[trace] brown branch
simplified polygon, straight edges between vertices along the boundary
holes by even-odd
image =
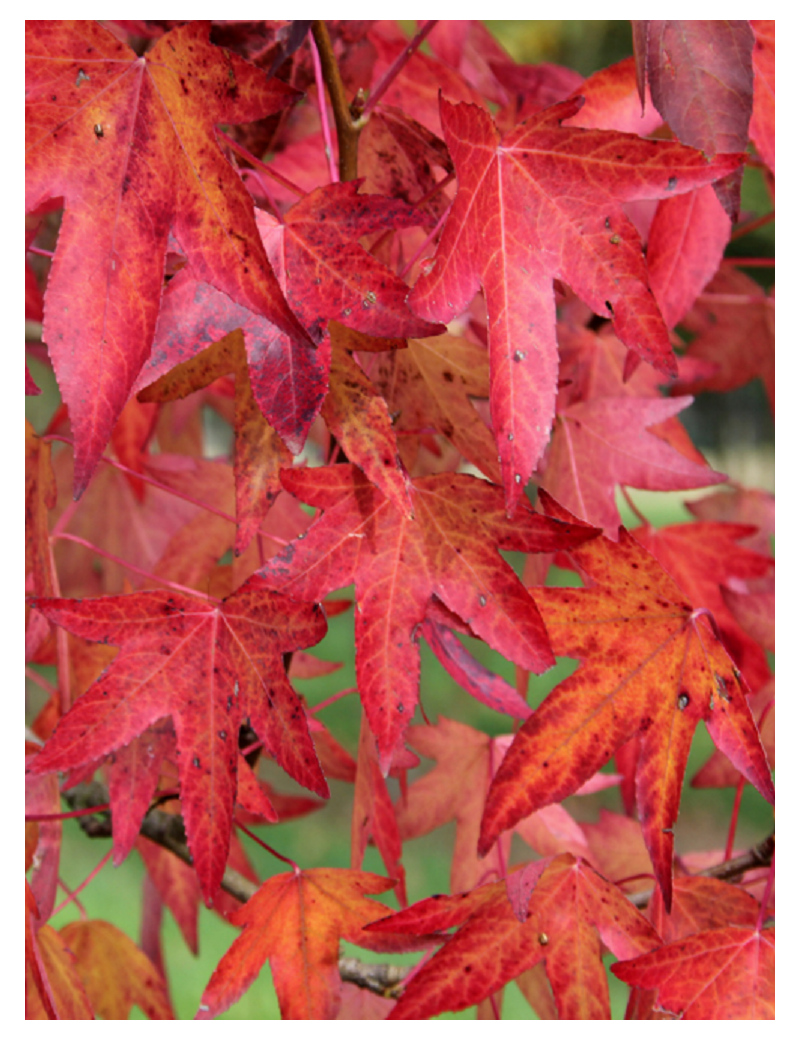
[[[403,981],[412,967],[389,964],[368,964],[351,957],[340,957],[338,964],[341,979],[384,997],[398,998]],[[140,831],[143,836],[167,849],[188,865],[192,865],[192,857],[187,845],[182,817],[153,808],[145,816]],[[741,856],[698,872],[697,876],[729,880],[739,877],[752,869],[770,865],[774,851],[775,842],[773,833]],[[108,790],[97,781],[78,785],[61,793],[71,809],[82,809],[109,804]],[[258,886],[233,869],[226,868],[221,888],[243,904],[258,891]],[[80,819],[80,827],[91,837],[111,837],[111,812],[98,810],[98,816]],[[634,906],[641,908],[646,906],[653,894],[653,889],[628,896]]]
[[[362,123],[353,120],[325,21],[317,20],[312,23],[312,32],[319,54],[324,79],[332,105],[336,125],[339,154],[339,174],[341,181],[354,180],[357,176],[358,141]],[[320,103],[324,105],[324,99],[320,99]]]

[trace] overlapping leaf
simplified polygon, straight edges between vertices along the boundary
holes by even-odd
[[[172,30],[141,58],[96,22],[26,22],[26,207],[30,212],[48,198],[63,196],[66,208],[47,292],[43,332],[71,418],[76,438],[75,492],[79,495],[85,488],[151,347],[160,299],[170,229],[201,278],[303,342],[309,339],[284,300],[257,233],[251,198],[217,143],[213,124],[248,121],[280,109],[298,95],[234,55],[208,43],[209,24],[193,21]]]
[[[149,959],[129,937],[107,921],[99,920],[71,922],[61,930],[60,936],[75,957],[77,972],[82,981],[94,1012],[106,1020],[127,1020],[134,1004],[140,1007],[149,1018],[161,1020],[173,1018],[164,979]]]
[[[363,926],[384,916],[386,907],[365,897],[384,892],[393,887],[393,881],[358,871],[321,868],[281,874],[268,879],[248,902],[231,917],[232,923],[244,927],[216,968],[202,996],[198,1018],[213,1018],[237,1001],[253,982],[265,961],[269,959],[283,1019],[335,1019],[340,999],[340,980],[338,970],[339,943],[341,938],[358,943]]]
[[[687,1020],[746,1020],[775,1019],[775,929],[730,927],[698,933],[632,960],[612,965],[611,969],[616,976],[629,984],[657,990],[657,1005],[679,1018]]]
[[[533,869],[522,921],[515,915],[504,880],[457,895],[426,899],[374,925],[367,930],[419,934],[460,926],[458,931],[411,980],[389,1017],[393,1019],[424,1019],[448,1010],[459,1010],[477,1003],[543,959],[561,1019],[609,1019],[610,1013],[606,975],[601,958],[600,938],[619,957],[628,957],[660,946],[659,935],[618,889],[603,879],[587,864],[568,853],[549,860],[539,861],[509,876],[508,884]]]
[[[302,500],[325,511],[303,537],[290,545],[259,571],[253,581],[303,600],[317,601],[335,589],[356,583],[356,668],[359,691],[378,746],[380,764],[385,775],[417,704],[419,681],[418,630],[434,595],[468,624],[474,633],[513,661],[538,674],[553,664],[546,633],[532,600],[498,552],[498,548],[534,552],[575,544],[595,536],[592,528],[563,524],[535,515],[530,507],[520,509],[513,523],[506,518],[500,488],[467,475],[442,474],[412,481],[414,518],[399,510],[351,464],[283,472],[284,487]]]
[[[623,743],[638,735],[640,744],[636,781],[637,804],[644,837],[668,908],[671,896],[674,831],[686,762],[696,725],[703,719],[715,743],[767,799],[773,802],[774,790],[768,764],[748,704],[741,675],[718,640],[708,621],[653,558],[621,527],[617,544],[603,537],[571,552],[572,560],[591,585],[582,589],[538,589],[534,592],[556,653],[580,658],[582,665],[576,673],[556,687],[519,731],[491,786],[483,819],[479,850],[488,851],[498,835],[534,810],[570,795],[600,768]],[[542,501],[548,513],[566,519],[569,515],[544,494]]]
[[[710,163],[699,153],[674,143],[649,141],[612,131],[567,128],[561,124],[580,110],[580,98],[550,107],[501,137],[487,112],[473,105],[452,105],[442,98],[441,111],[445,137],[459,177],[459,188],[432,265],[416,284],[408,302],[416,312],[430,320],[450,320],[462,313],[482,285],[488,310],[492,380],[491,411],[509,510],[518,504],[522,489],[547,443],[554,414],[557,373],[553,277],[564,279],[597,314],[612,318],[617,334],[628,347],[668,375],[677,370],[667,332],[649,287],[639,236],[621,209],[621,202],[670,196],[714,181],[740,166],[741,156],[721,156]]]
[[[281,653],[317,643],[327,629],[321,607],[310,607],[269,592],[244,588],[218,605],[178,593],[162,591],[78,601],[52,599],[35,601],[37,607],[51,620],[88,639],[110,642],[123,648],[110,667],[75,704],[30,767],[34,773],[52,772],[91,762],[129,743],[159,718],[172,715],[179,751],[182,809],[195,867],[207,900],[216,894],[227,860],[236,787],[239,724],[246,717],[282,767],[300,782],[326,797],[328,792],[309,736],[301,703],[285,676]]]

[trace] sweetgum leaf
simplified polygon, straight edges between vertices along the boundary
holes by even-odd
[[[480,1001],[518,975],[544,960],[561,1019],[609,1019],[610,1009],[605,969],[602,962],[600,938],[619,957],[628,957],[635,951],[647,952],[660,945],[659,935],[618,889],[598,875],[586,862],[567,854],[528,865],[523,871],[533,871],[532,892],[521,922],[514,912],[503,880],[458,895],[426,899],[366,929],[417,934],[459,926],[459,930],[411,980],[389,1017],[393,1019],[426,1019],[447,1010],[461,1010]]]
[[[581,98],[557,104],[522,123],[501,138],[489,114],[479,107],[440,99],[444,135],[455,164],[459,186],[433,262],[414,287],[408,303],[418,314],[431,320],[451,321],[465,310],[481,285],[486,299],[492,380],[491,409],[508,508],[514,512],[523,488],[548,441],[555,408],[557,364],[553,278],[563,279],[599,315],[612,318],[617,335],[631,349],[669,376],[677,369],[665,326],[650,288],[639,236],[621,208],[624,201],[667,197],[708,183],[740,167],[741,156],[720,156],[710,163],[699,153],[672,142],[647,141],[631,134],[564,127],[563,122],[580,111]]]
[[[67,713],[29,769],[37,774],[73,768],[125,746],[159,718],[172,716],[178,742],[182,810],[195,867],[206,899],[211,900],[219,887],[228,854],[236,786],[239,725],[245,717],[284,770],[319,795],[328,796],[327,785],[316,758],[301,703],[286,678],[281,654],[319,642],[327,627],[321,607],[301,604],[267,591],[243,588],[220,604],[165,590],[79,601],[53,599],[33,601],[46,617],[84,638],[119,645],[122,649],[111,665]]]
[[[686,1020],[748,1020],[775,1019],[774,973],[775,969],[775,930],[740,927],[728,927],[699,933],[672,943],[635,959],[614,964],[610,968],[616,976],[628,984],[657,990],[657,1005],[676,1016]]]
[[[618,544],[602,537],[571,552],[572,560],[592,586],[583,589],[541,588],[534,591],[556,653],[580,658],[581,668],[552,691],[518,733],[493,781],[483,819],[478,851],[487,852],[500,833],[531,812],[573,793],[609,759],[616,749],[638,734],[640,743],[636,782],[637,806],[645,840],[666,905],[670,907],[674,833],[685,766],[695,728],[702,718],[716,744],[771,803],[775,797],[768,763],[746,699],[747,687],[701,609],[696,611],[676,583],[624,528],[620,528]],[[567,519],[570,515],[542,492],[542,504],[549,514]]]
[[[209,23],[191,21],[167,33],[141,58],[96,22],[26,22],[26,208],[30,212],[48,198],[64,196],[66,210],[48,283],[43,330],[64,400],[69,407],[76,443],[75,495],[83,493],[150,349],[157,317],[170,229],[201,278],[305,343],[309,338],[285,302],[260,242],[249,193],[217,143],[214,124],[248,121],[284,108],[298,93],[234,55],[208,43]]]
[[[587,540],[596,530],[582,525],[560,524],[536,515],[527,505],[511,523],[505,515],[501,488],[463,474],[440,474],[411,481],[414,518],[410,518],[351,465],[283,471],[284,488],[324,512],[300,539],[295,540],[257,572],[252,584],[277,589],[301,600],[315,602],[337,588],[356,583],[356,672],[359,691],[378,746],[380,766],[385,775],[417,704],[419,681],[418,631],[434,595],[469,625],[475,634],[512,660],[539,674],[554,663],[545,631],[532,600],[497,550],[541,552]]]
[[[217,966],[203,994],[197,1018],[208,1019],[220,1014],[238,1000],[254,981],[265,961],[269,959],[283,1019],[330,1019],[336,1017],[340,999],[340,980],[338,970],[339,943],[341,938],[358,943],[362,927],[384,915],[386,907],[365,897],[393,888],[393,881],[360,871],[326,868],[282,873],[267,880],[253,897],[231,917],[231,922],[244,928]]]
[[[74,921],[61,929],[60,935],[75,957],[77,970],[95,1013],[107,1020],[127,1020],[134,1004],[140,1007],[149,1018],[161,1020],[174,1018],[169,1001],[165,980],[142,950],[126,935],[107,921],[101,920]]]

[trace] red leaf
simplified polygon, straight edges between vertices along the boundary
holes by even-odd
[[[604,528],[608,536],[613,536],[620,521],[614,495],[620,485],[657,490],[699,487],[723,481],[725,476],[687,458],[649,428],[665,422],[693,402],[691,396],[671,402],[659,397],[597,397],[560,408],[541,474],[541,484],[568,509],[587,522]]]
[[[83,638],[109,642],[123,648],[111,666],[73,706],[30,768],[35,773],[51,772],[87,763],[126,745],[158,719],[171,714],[177,735],[183,812],[189,844],[205,897],[209,902],[218,890],[227,858],[236,785],[239,724],[245,716],[284,770],[317,793],[327,797],[328,790],[313,749],[300,703],[285,676],[281,653],[318,642],[327,627],[320,608],[305,606],[268,592],[244,587],[217,607],[206,600],[163,591],[82,601],[46,600],[34,601],[45,616]]]
[[[547,862],[528,865],[536,876],[524,922],[519,921],[508,899],[505,880],[460,895],[427,899],[368,928],[382,931],[418,934],[460,925],[459,930],[412,979],[389,1017],[393,1019],[419,1019],[472,1006],[544,958],[561,1019],[610,1019],[607,985],[598,936],[619,957],[627,957],[635,950],[644,952],[660,944],[658,934],[621,893],[580,860],[567,853]]]
[[[76,442],[75,496],[83,493],[151,347],[159,304],[170,228],[199,276],[304,342],[308,337],[285,302],[264,253],[247,191],[218,145],[213,124],[248,121],[279,110],[296,97],[294,90],[208,42],[209,24],[193,21],[172,30],[141,58],[95,22],[26,22],[27,211],[33,210],[49,197],[64,196],[66,211],[48,284],[43,332],[64,399],[69,406]]]
[[[658,990],[657,1004],[681,1019],[722,1020],[746,1020],[775,1019],[774,969],[775,947],[775,930],[730,927],[699,933],[633,960],[614,964],[610,968],[616,976],[629,984]]]
[[[666,905],[670,907],[674,833],[685,766],[695,728],[703,719],[715,743],[771,803],[775,796],[768,763],[748,706],[742,678],[700,611],[696,612],[673,580],[623,527],[617,544],[603,537],[570,552],[572,559],[591,586],[581,589],[536,589],[535,598],[543,614],[556,653],[578,657],[583,663],[577,672],[554,689],[518,733],[494,779],[486,804],[478,851],[487,852],[499,834],[530,813],[575,792],[623,744],[639,733],[640,750],[636,784],[638,809],[645,840]],[[541,502],[550,514],[568,520],[569,514],[543,493]]]
[[[753,111],[749,128],[749,133],[761,157],[773,173],[775,172],[775,20],[757,20],[750,23],[755,36],[753,55],[754,84]]]
[[[385,775],[416,707],[419,682],[418,628],[424,620],[433,595],[467,622],[475,634],[514,661],[537,673],[553,664],[546,633],[530,597],[494,547],[536,552],[593,538],[593,528],[556,524],[533,513],[529,506],[520,510],[513,523],[505,516],[500,488],[470,476],[443,474],[412,481],[414,519],[409,518],[372,486],[353,465],[283,472],[286,490],[324,511],[301,540],[295,541],[259,571],[256,580],[300,599],[314,601],[337,589],[356,582],[356,670],[359,691],[378,745],[380,765]]]
[[[372,336],[428,336],[444,330],[416,317],[405,304],[409,289],[404,282],[362,248],[356,240],[370,233],[419,225],[425,217],[402,200],[357,193],[361,180],[329,185],[312,191],[291,208],[281,223],[264,212],[258,214],[258,223],[271,264],[285,287],[287,298],[305,325],[316,332],[330,319]]]
[[[566,101],[530,118],[501,138],[488,114],[477,106],[451,104],[442,98],[441,109],[445,137],[456,167],[460,186],[432,264],[416,284],[409,301],[416,312],[430,320],[450,321],[464,311],[482,285],[488,310],[492,380],[491,411],[509,510],[516,508],[524,486],[547,443],[554,414],[557,373],[553,278],[564,279],[599,316],[611,317],[621,341],[666,374],[677,371],[667,331],[650,290],[639,237],[622,210],[621,202],[664,197],[708,183],[739,167],[741,156],[723,156],[709,164],[701,154],[672,143],[651,141],[611,131],[568,128],[561,123],[578,112],[581,100]],[[596,193],[589,199],[583,187],[589,179]]]

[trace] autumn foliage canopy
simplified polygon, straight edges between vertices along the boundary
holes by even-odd
[[[563,66],[517,64],[480,22],[424,22],[411,42],[396,22],[46,22],[26,24],[26,395],[54,387],[46,418],[26,425],[26,664],[31,693],[26,736],[26,1017],[174,1017],[174,986],[160,934],[166,907],[195,951],[199,907],[236,927],[193,1013],[211,1019],[235,1006],[269,962],[281,1018],[423,1019],[476,1007],[479,1018],[500,1017],[512,981],[538,1018],[610,1018],[609,979],[627,994],[626,1018],[774,1018],[774,681],[774,498],[712,469],[679,419],[700,391],[723,395],[758,378],[774,413],[774,301],[769,260],[748,261],[747,238],[773,218],[746,211],[743,183],[774,193],[774,22],[633,22],[631,56],[586,78]],[[138,940],[83,911],[80,891],[57,899],[65,816],[107,843],[114,866],[140,856],[146,871]],[[324,819],[326,800],[351,805],[350,867],[292,860],[269,829]],[[737,791],[727,848],[680,840],[683,781]],[[414,891],[406,871],[418,838],[454,825],[449,895]],[[624,489],[695,493],[689,523],[621,525]],[[763,801],[764,841],[749,850],[734,842],[739,799],[749,784]],[[314,651],[339,614],[353,620],[336,661]],[[322,700],[309,683],[345,664],[356,677]],[[698,726],[717,748],[693,775],[686,765]],[[444,714],[431,709],[433,666],[454,686]],[[604,791],[610,798],[591,823],[575,797]],[[352,740],[325,717],[333,703],[350,712]],[[261,845],[274,855],[257,870],[247,852]],[[573,663],[547,686],[543,676],[564,658]],[[342,957],[342,941],[362,949],[365,959]]]

